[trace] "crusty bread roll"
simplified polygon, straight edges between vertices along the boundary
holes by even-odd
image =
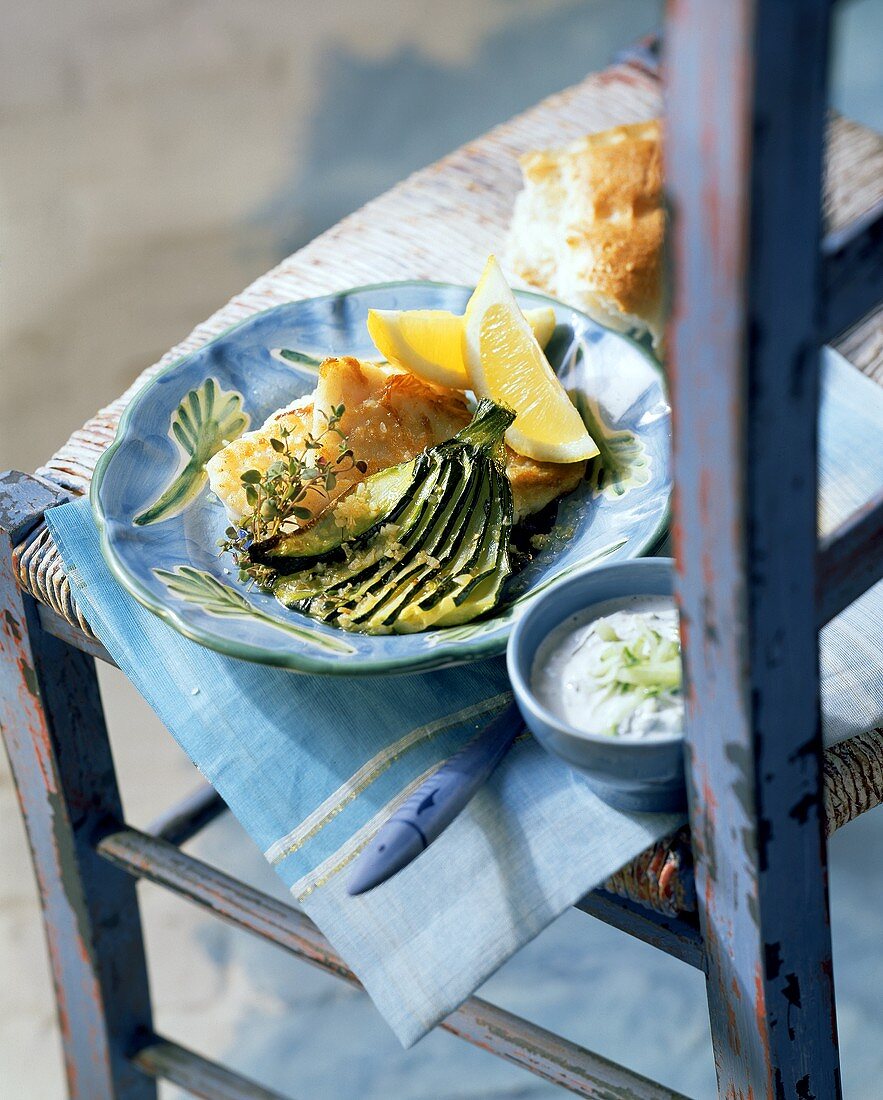
[[[506,256],[509,267],[525,280],[586,312],[597,321],[619,331],[650,334],[655,349],[660,352],[663,336],[663,266],[662,251],[665,221],[662,200],[661,124],[654,119],[589,135],[564,148],[532,152],[520,157],[525,187],[516,200]]]

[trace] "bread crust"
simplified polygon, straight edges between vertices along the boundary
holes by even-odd
[[[519,158],[526,187],[516,201],[507,256],[510,265],[522,278],[582,308],[600,322],[624,330],[648,331],[658,348],[662,341],[664,213],[661,126],[657,119],[588,135],[563,148],[532,152]]]

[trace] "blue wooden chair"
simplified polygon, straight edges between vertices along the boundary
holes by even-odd
[[[683,0],[673,7],[667,31],[668,175],[672,207],[673,312],[670,333],[673,393],[677,416],[675,542],[689,684],[690,834],[659,845],[581,903],[581,908],[705,971],[720,1097],[834,1098],[841,1095],[828,918],[825,832],[883,799],[883,734],[877,730],[824,753],[819,718],[817,630],[883,575],[883,497],[818,544],[815,466],[819,349],[883,300],[883,204],[827,237],[821,228],[829,0]],[[357,979],[304,915],[184,853],[181,846],[224,807],[207,788],[144,833],[125,825],[95,677],[94,658],[110,659],[79,616],[41,516],[86,485],[96,456],[111,438],[121,401],[76,435],[37,477],[8,473],[0,485],[0,718],[34,855],[57,994],[70,1094],[82,1100],[155,1097],[157,1079],[171,1080],[203,1097],[267,1098],[275,1094],[154,1033],[135,881],[146,878],[352,983]],[[442,1027],[584,1097],[673,1098],[671,1091],[473,997]],[[646,52],[527,115],[531,135],[557,111],[573,125],[579,107],[615,91],[639,110],[654,101]],[[504,162],[512,154],[494,134],[443,163],[441,172]],[[412,192],[405,187],[366,209],[359,229],[374,228]],[[302,267],[276,273],[283,294],[290,274],[306,294],[319,252],[307,250]],[[267,304],[267,282],[234,304],[240,312]],[[341,230],[327,247],[340,251],[347,235]]]

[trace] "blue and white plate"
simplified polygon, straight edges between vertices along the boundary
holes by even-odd
[[[203,466],[225,441],[261,425],[271,412],[314,389],[317,362],[328,355],[377,356],[365,326],[368,309],[445,309],[463,313],[470,289],[422,281],[362,287],[325,297],[286,304],[254,316],[168,368],[138,392],[123,416],[116,439],[99,463],[92,485],[92,506],[101,530],[104,555],[117,578],[138,600],[190,638],[230,656],[305,672],[351,675],[416,672],[503,653],[512,624],[537,592],[581,567],[647,553],[665,532],[670,496],[670,410],[658,365],[636,342],[601,327],[581,313],[538,294],[518,292],[523,308],[552,304],[559,324],[546,352],[603,452],[577,490],[561,500],[549,543],[512,582],[504,603],[489,617],[473,623],[408,635],[370,636],[348,633],[282,607],[273,597],[239,583],[227,555],[220,555],[216,545],[227,524],[223,507],[210,491]]]

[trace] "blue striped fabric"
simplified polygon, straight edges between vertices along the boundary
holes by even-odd
[[[355,971],[403,1044],[410,1045],[474,991],[500,964],[585,893],[680,823],[678,816],[623,814],[598,801],[582,779],[523,736],[470,807],[420,859],[385,885],[358,899],[345,895],[346,869],[382,820],[430,770],[473,735],[509,698],[503,659],[417,676],[373,680],[300,676],[231,659],[190,642],[143,608],[116,583],[103,561],[87,501],[78,501],[53,510],[47,520],[71,577],[77,600],[100,639],[206,778],[211,781],[291,890],[294,897]],[[821,522],[828,527],[883,483],[883,391],[832,354],[825,363]],[[833,740],[883,719],[883,689],[876,654],[883,642],[883,587],[879,586],[824,631],[823,642],[825,727]]]

